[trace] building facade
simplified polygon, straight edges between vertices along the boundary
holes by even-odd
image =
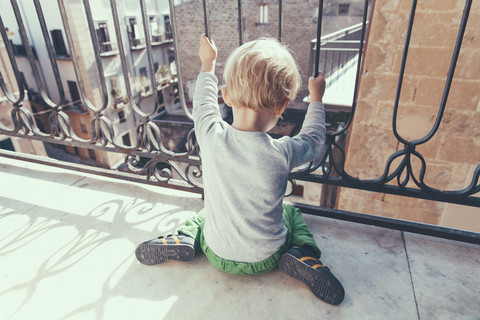
[[[89,139],[91,135],[91,122],[95,111],[86,107],[88,103],[99,109],[104,105],[107,95],[108,101],[104,113],[111,120],[118,144],[128,146],[136,145],[136,129],[139,118],[130,106],[134,103],[139,113],[152,114],[174,103],[175,74],[170,71],[170,66],[174,59],[173,41],[169,21],[169,9],[167,1],[147,1],[146,8],[150,37],[153,72],[155,76],[155,88],[151,85],[149,64],[146,45],[146,35],[143,25],[142,15],[137,1],[117,1],[116,10],[123,48],[125,65],[132,99],[128,98],[127,90],[120,56],[121,52],[117,38],[112,10],[109,1],[90,1],[90,7],[92,23],[98,42],[100,61],[96,61],[86,13],[82,1],[74,0],[65,1],[65,13],[71,38],[69,42],[59,4],[43,0],[40,3],[55,61],[51,61],[41,25],[41,21],[35,13],[38,9],[32,1],[18,1],[19,7],[29,42],[34,54],[35,60],[33,65],[29,60],[13,10],[9,4],[0,4],[3,22],[11,33],[9,39],[15,50],[17,62],[35,114],[44,130],[49,131],[48,112],[52,104],[61,106],[70,119],[73,131],[80,139]],[[93,160],[102,166],[111,167],[123,159],[121,155],[97,150],[65,146],[67,151],[82,158]],[[97,63],[103,68],[103,77],[101,80]],[[154,95],[158,95],[159,104],[155,106]],[[101,82],[104,82],[106,92],[102,92]],[[77,56],[77,69],[72,56]],[[52,63],[56,65],[57,71],[52,67]],[[38,69],[36,77],[33,68]]]
[[[352,176],[364,179],[375,179],[384,172],[388,157],[405,147],[392,134],[392,121],[395,97],[411,5],[409,1],[376,0],[371,25],[360,84],[357,110],[350,133],[347,154],[346,169]],[[433,188],[446,191],[463,189],[471,183],[474,171],[480,160],[480,62],[478,58],[480,47],[480,20],[476,19],[480,13],[480,3],[473,1],[460,53],[441,124],[433,138],[415,148],[426,162],[424,182]],[[400,136],[409,141],[423,138],[433,129],[446,84],[446,80],[464,7],[466,1],[418,1],[399,104],[397,119],[397,129]],[[480,231],[480,210],[475,208],[405,197],[344,188],[340,192],[338,199],[339,209],[443,225],[470,230]],[[411,161],[414,175],[419,179],[422,166],[421,160],[417,157]],[[391,171],[399,165],[400,158],[392,164]],[[406,187],[416,187],[411,178]]]

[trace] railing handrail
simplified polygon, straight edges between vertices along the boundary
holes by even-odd
[[[363,25],[362,23],[358,23],[358,24],[353,25],[328,34],[327,35],[323,35],[320,39],[321,45],[337,39],[348,34],[362,30]],[[311,42],[315,44],[316,44],[317,40],[318,39],[312,39]],[[368,25],[368,21],[366,24]]]

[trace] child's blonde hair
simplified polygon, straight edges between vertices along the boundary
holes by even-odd
[[[233,51],[227,60],[223,74],[226,86],[228,100],[234,105],[238,107],[247,107],[259,112],[266,111],[270,111],[279,116],[284,110],[283,109],[286,99],[294,99],[300,86],[301,80],[297,66],[288,48],[275,39],[271,38],[261,38],[244,44]]]

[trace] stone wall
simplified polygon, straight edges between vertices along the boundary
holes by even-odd
[[[302,76],[302,82],[305,87],[309,76],[310,41],[316,38],[316,15],[318,11],[318,1],[308,0],[283,1],[283,18],[282,39],[293,51]],[[199,38],[204,31],[204,23],[202,2],[198,0],[193,0],[181,4],[175,7],[178,34],[180,59],[182,76],[185,84],[187,80],[196,78],[200,67],[200,61],[198,57]],[[216,74],[221,83],[224,64],[228,56],[239,44],[238,19],[238,13],[237,0],[219,0],[217,1],[207,1],[207,11],[209,19],[210,37],[215,41],[218,51]],[[243,41],[247,42],[263,36],[278,37],[279,6],[277,0],[243,0],[242,5],[242,13]],[[326,15],[323,19],[322,35],[328,34],[351,25],[362,22],[363,0],[352,0],[324,2]],[[268,4],[268,24],[257,24],[258,10],[258,4]],[[336,15],[337,2],[351,3],[350,14],[345,16]],[[300,94],[298,98],[303,98]]]
[[[361,78],[357,111],[350,134],[346,167],[349,174],[364,179],[373,179],[380,176],[390,155],[397,150],[403,149],[403,144],[399,143],[392,133],[392,118],[394,101],[410,10],[411,1],[395,0],[376,0]],[[455,74],[442,123],[434,138],[417,148],[427,162],[425,182],[432,187],[443,190],[456,190],[464,188],[471,182],[474,167],[480,163],[480,33],[480,4],[474,0]],[[398,116],[398,132],[406,140],[415,140],[423,137],[431,130],[439,108],[465,2],[461,0],[425,0],[418,3],[400,100]],[[339,194],[338,209],[348,210],[436,224],[440,222],[445,205],[435,202],[347,189],[343,188]],[[414,176],[419,177],[420,161],[413,161]]]

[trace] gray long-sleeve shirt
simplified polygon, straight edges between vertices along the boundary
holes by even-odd
[[[301,132],[294,137],[283,137],[275,140],[265,133],[239,131],[223,121],[219,113],[217,79],[213,74],[204,72],[198,75],[193,103],[193,114],[195,130],[201,152],[205,201],[205,219],[204,234],[206,243],[216,255],[224,259],[240,262],[257,262],[268,258],[284,244],[287,232],[284,222],[282,205],[287,183],[287,176],[292,169],[308,162],[317,160],[322,157],[325,151],[325,120],[323,104],[318,101],[310,104]]]

